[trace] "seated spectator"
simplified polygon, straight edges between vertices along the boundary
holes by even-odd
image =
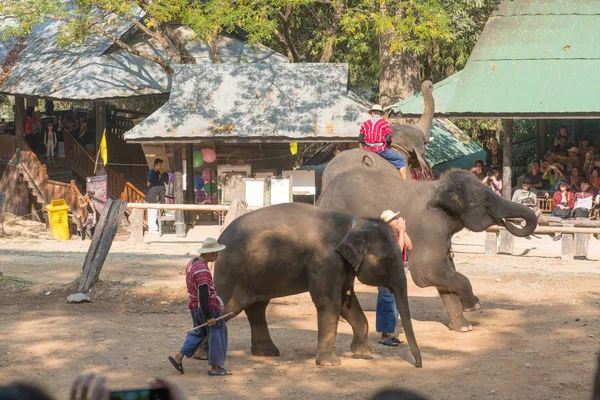
[[[567,154],[567,159],[566,168],[567,174],[570,174],[572,169],[575,167],[579,168],[579,163],[578,150],[576,147],[572,147],[568,149]]]
[[[556,185],[560,180],[564,179],[564,175],[562,171],[563,168],[561,164],[549,164],[548,168],[542,177],[547,183],[548,190],[550,194],[554,194],[556,190]]]
[[[578,167],[573,167],[571,171],[571,175],[569,176],[568,181],[571,186],[573,191],[581,190],[580,189],[580,185],[583,179],[583,176],[581,176],[580,172]]]
[[[512,198],[512,202],[520,203],[532,209],[539,218],[542,212],[538,209],[537,204],[537,195],[531,189],[531,181],[526,176],[523,180],[521,189],[517,189],[514,193]]]
[[[564,139],[567,144],[572,145],[570,146],[575,145],[575,141],[574,138],[569,136],[568,130],[565,126],[561,126],[559,130],[559,132],[555,139],[554,144],[555,146],[559,143],[561,139]]]
[[[470,172],[475,176],[477,180],[482,181],[485,177],[485,175],[483,171],[484,169],[484,164],[483,160],[476,160],[475,165],[474,167],[470,169]]]
[[[588,179],[582,179],[581,186],[580,190],[575,193],[575,200],[573,212],[573,218],[588,218],[589,213],[592,208],[594,203],[597,204],[600,202],[600,195],[597,196],[594,202],[594,196],[591,190],[591,186]]]
[[[493,169],[487,173],[487,175],[482,181],[482,183],[490,188],[494,192],[500,196],[502,196],[502,181],[500,178],[500,174],[498,169]]]
[[[568,190],[570,190],[570,186],[566,180],[560,180],[556,185],[557,191],[554,193],[552,205],[553,208],[552,215],[564,219],[571,217],[572,211],[574,207],[575,199],[574,194]],[[556,241],[561,239],[562,235],[561,233],[556,233],[553,240]]]
[[[585,163],[586,155],[589,151],[589,140],[586,136],[580,140],[578,148],[578,152],[579,162],[580,167],[583,167]]]
[[[542,177],[544,173],[540,171],[540,164],[537,160],[532,162],[530,172],[526,173],[523,177],[528,179],[530,183],[530,190],[537,194],[543,187],[543,181]]]
[[[589,177],[589,181],[596,195],[600,190],[600,167],[595,166],[591,169]]]
[[[567,144],[567,140],[562,137],[558,139],[558,143],[553,149],[548,157],[548,161],[555,164],[560,163],[565,168],[569,159],[568,156],[568,149],[570,148]]]
[[[499,148],[499,144],[497,138],[492,138],[490,141],[490,148],[487,152],[486,157],[486,164],[485,162],[486,169],[497,169],[500,171],[502,168],[503,159],[503,155]]]

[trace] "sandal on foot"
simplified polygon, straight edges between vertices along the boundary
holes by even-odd
[[[168,358],[174,368],[182,374],[184,374],[184,369],[182,363],[178,363],[172,356],[169,356]]]
[[[398,337],[394,337],[390,338],[394,343],[400,344],[402,343],[402,339],[401,341]]]
[[[208,375],[211,376],[221,376],[232,375],[228,373],[226,369],[222,368],[218,371],[214,372],[211,370],[208,371]]]
[[[387,338],[389,339],[381,340],[380,339],[379,344],[381,344],[385,346],[396,347],[398,346],[398,343],[393,340],[395,338]]]

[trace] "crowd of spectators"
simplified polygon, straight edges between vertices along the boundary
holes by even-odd
[[[536,160],[532,162],[530,168],[523,178],[522,185],[514,191],[512,201],[523,204],[531,208],[538,216],[543,212],[537,208],[537,200],[541,197],[551,202],[552,215],[561,218],[585,218],[596,217],[600,207],[600,153],[588,138],[582,138],[577,148],[575,139],[569,135],[568,129],[562,126],[554,140],[554,145],[551,151],[547,152],[543,160]],[[502,188],[502,155],[496,139],[491,139],[485,162],[481,160],[477,160],[471,172],[477,179],[501,196]],[[559,240],[561,235],[556,235],[554,240]]]

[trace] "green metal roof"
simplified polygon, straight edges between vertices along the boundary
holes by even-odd
[[[434,94],[437,116],[460,117],[567,118],[571,117],[600,118],[600,24],[600,0],[588,0],[553,1],[547,0],[522,0],[518,1],[503,1],[498,9],[488,21],[464,69],[434,86]],[[419,94],[395,104],[390,107],[408,118],[420,115],[424,107]]]
[[[460,168],[467,169],[473,166],[476,159],[485,159],[486,153],[481,147],[447,119],[435,118],[432,125],[430,133],[433,140],[426,145],[425,157],[428,163],[433,169],[435,174],[438,175],[450,168]]]

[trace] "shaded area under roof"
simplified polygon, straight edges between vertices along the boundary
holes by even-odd
[[[177,67],[170,98],[166,104],[135,127],[123,135],[128,142],[187,142],[202,139],[215,139],[233,141],[255,140],[262,141],[342,141],[355,140],[370,104],[348,90],[348,69],[346,65],[338,64],[283,63],[277,64],[258,63],[254,64],[234,64],[186,65]]]
[[[435,85],[436,116],[457,117],[537,118],[600,118],[600,55],[600,2],[593,0],[561,1],[538,0],[503,1],[487,23],[464,69],[458,73]],[[393,110],[407,117],[419,117],[423,111],[422,98],[419,93],[391,106]]]
[[[82,45],[61,48],[56,45],[55,40],[63,23],[52,20],[45,20],[42,24],[35,26],[25,40],[26,46],[18,53],[16,64],[12,67],[8,76],[0,81],[0,93],[13,95],[36,96],[43,98],[58,100],[90,100],[109,99],[154,94],[169,93],[172,79],[158,64],[134,55],[113,45],[112,41],[100,35],[93,35]],[[261,45],[251,46],[247,45],[238,37],[225,35],[220,38],[219,51],[223,62],[244,62],[248,63],[261,62],[288,62],[287,58],[271,49]],[[151,52],[158,56],[168,58],[159,44],[134,28],[132,24],[125,21],[104,26],[115,35],[134,48]],[[209,46],[198,40],[193,40],[186,43],[186,47],[195,58],[197,63],[211,63]],[[0,66],[7,62],[7,57],[16,44],[15,40],[0,42]],[[192,33],[190,29],[180,26],[174,31],[182,38],[189,38]]]

